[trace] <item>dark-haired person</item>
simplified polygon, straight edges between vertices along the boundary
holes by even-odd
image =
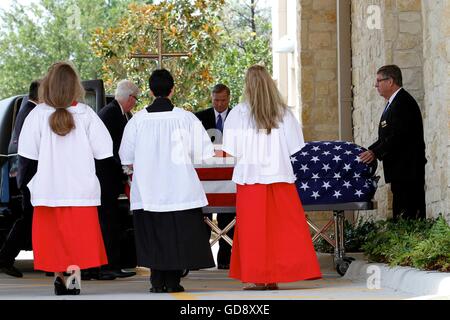
[[[32,237],[35,269],[55,273],[54,291],[56,295],[80,294],[79,277],[72,276],[66,286],[63,273],[72,269],[86,269],[108,264],[96,207],[100,205],[100,184],[95,172],[94,159],[103,159],[112,156],[112,140],[105,126],[91,107],[78,101],[84,99],[84,91],[77,72],[71,64],[64,62],[59,62],[52,65],[42,82],[39,90],[40,104],[33,109],[25,120],[19,139],[18,154],[25,158],[38,161],[37,172],[28,184],[34,209],[32,231]]]
[[[370,146],[368,150],[359,156],[364,163],[370,163],[377,159],[383,162],[385,182],[390,183],[393,196],[393,218],[403,218],[407,219],[426,218],[425,199],[425,165],[427,161],[425,155],[425,146],[421,111],[415,99],[403,88],[402,73],[400,68],[395,65],[388,65],[380,68],[377,72],[375,86],[379,94],[386,99],[387,103],[382,114],[378,131],[378,140]]]
[[[119,152],[122,164],[133,168],[133,176],[131,188],[130,205],[133,212],[137,254],[138,265],[151,268],[151,292],[156,293],[185,291],[180,284],[182,270],[214,267],[214,261],[209,243],[209,236],[203,220],[202,207],[208,204],[205,193],[193,165],[193,161],[200,161],[214,156],[214,148],[203,126],[194,114],[174,106],[170,100],[174,89],[174,81],[170,73],[165,69],[153,71],[149,80],[150,90],[155,99],[151,105],[135,114],[126,125]]]
[[[22,195],[22,214],[14,223],[3,245],[0,249],[0,271],[14,277],[22,277],[23,275],[21,271],[14,267],[15,259],[20,252],[21,248],[25,247],[27,243],[31,242],[31,232],[33,209],[30,200],[30,194],[27,185],[36,172],[37,168],[37,162],[33,160],[28,159],[18,156],[12,158],[12,162],[10,176],[16,178],[17,185]],[[16,153],[17,149],[18,141],[23,124],[26,118],[39,102],[38,91],[41,80],[33,80],[29,87],[28,100],[20,109],[17,116],[9,148],[8,149],[10,153]]]
[[[213,87],[211,95],[212,103],[212,107],[198,112],[195,114],[202,123],[205,129],[210,133],[211,141],[217,144],[221,144],[224,124],[231,109],[229,106],[230,102],[230,90],[225,84],[218,84]],[[219,249],[217,255],[217,269],[229,269],[231,253],[231,247],[225,240],[221,239],[219,241]],[[235,214],[225,213],[217,214],[217,219],[218,227],[222,230],[235,218]],[[231,238],[233,238],[234,228],[233,228],[228,231],[227,235]]]

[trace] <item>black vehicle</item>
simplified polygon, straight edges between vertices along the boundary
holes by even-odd
[[[12,179],[9,175],[10,168],[12,161],[17,155],[17,146],[11,143],[12,132],[15,124],[16,117],[20,109],[28,100],[28,95],[17,95],[0,101],[0,249],[3,244],[13,224],[18,218],[22,216],[22,207],[21,205],[22,197],[17,187],[15,176]],[[120,251],[126,254],[122,258],[122,268],[135,268],[136,262],[132,218],[130,214],[128,201],[125,195],[120,196],[120,212],[124,220],[122,224],[124,227],[121,244],[123,249]],[[86,92],[85,102],[89,105],[97,112],[115,98],[105,94],[104,86],[102,80],[89,80],[82,82]],[[30,241],[25,241],[21,250],[32,250]]]

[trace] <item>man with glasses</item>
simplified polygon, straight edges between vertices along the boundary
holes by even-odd
[[[127,177],[123,172],[118,153],[124,129],[128,121],[131,117],[131,111],[135,106],[137,102],[140,90],[134,83],[128,80],[123,80],[118,83],[115,93],[115,99],[97,113],[107,128],[113,140],[113,157],[100,161],[96,161],[96,169],[101,187],[101,205],[99,208],[99,216],[104,242],[109,264],[100,268],[100,270],[90,270],[87,272],[83,272],[83,279],[87,280],[91,278],[102,280],[112,280],[119,277],[120,278],[133,276],[137,273],[122,270],[121,265],[121,254],[120,250],[121,246],[120,242],[122,233],[124,232],[120,214],[118,197],[123,193]]]
[[[378,71],[375,86],[379,94],[386,99],[387,103],[382,114],[378,131],[378,140],[370,146],[369,150],[359,155],[363,163],[370,163],[377,159],[383,162],[385,182],[390,183],[393,196],[393,213],[394,219],[400,218],[411,219],[426,218],[425,201],[425,165],[427,161],[425,157],[425,146],[421,111],[415,99],[403,88],[401,69],[395,65],[382,66]]]

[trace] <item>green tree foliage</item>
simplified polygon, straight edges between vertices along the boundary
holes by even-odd
[[[270,72],[272,71],[271,27],[270,9],[262,7],[258,0],[229,0],[223,10],[221,17],[221,24],[224,31],[221,40],[221,48],[214,56],[212,75],[216,83],[224,83],[230,87],[232,94],[231,104],[234,105],[238,103],[241,97],[244,83],[245,71],[251,66],[255,64],[261,64],[267,67]]]
[[[164,52],[190,52],[190,58],[164,60],[163,67],[171,71],[175,79],[176,84],[174,102],[178,106],[190,110],[195,110],[206,106],[209,102],[209,89],[214,80],[211,74],[211,66],[212,58],[218,50],[219,42],[219,29],[218,25],[220,9],[225,0],[165,0],[156,4],[142,5],[132,4],[114,28],[100,28],[96,30],[92,43],[95,53],[103,62],[103,76],[107,89],[111,90],[117,81],[123,78],[133,79],[140,87],[144,93],[148,92],[148,78],[152,70],[156,69],[157,61],[146,59],[129,58],[131,53],[157,53],[157,27],[163,27],[163,42]],[[149,98],[147,93],[142,101],[148,102]]]
[[[98,27],[105,27],[116,24],[117,18],[132,0],[112,0],[108,1],[100,0],[42,0],[27,6],[19,5],[16,1],[8,11],[0,12],[1,27],[0,32],[0,98],[4,98],[9,96],[26,92],[31,80],[44,76],[50,65],[59,60],[72,60],[77,67],[83,80],[101,77],[102,60],[94,55],[89,43],[94,29]]]

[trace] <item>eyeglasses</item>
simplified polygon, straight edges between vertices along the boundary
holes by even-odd
[[[383,81],[391,79],[389,77],[388,78],[376,79],[376,84],[378,84]]]
[[[132,97],[136,100],[137,103],[139,100],[135,95],[129,95]]]

